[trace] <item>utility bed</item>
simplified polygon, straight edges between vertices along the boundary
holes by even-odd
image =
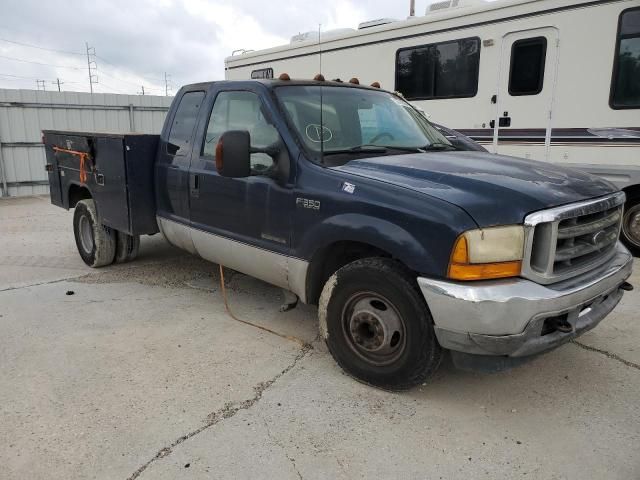
[[[125,134],[91,133],[45,130],[42,135],[45,146],[51,198],[52,203],[67,209],[74,207],[78,200],[83,198],[84,187],[89,191],[96,204],[97,212],[103,224],[116,230],[132,235],[153,234],[158,232],[156,217],[154,187],[154,164],[159,136],[143,134]]]

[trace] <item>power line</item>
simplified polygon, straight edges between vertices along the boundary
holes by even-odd
[[[63,68],[81,71],[88,70],[89,81],[90,85],[90,91],[93,91],[93,86],[98,84],[97,63],[98,58],[105,63],[117,69],[123,69],[121,67],[103,57],[96,54],[95,47],[90,46],[86,43],[86,52],[83,53],[59,49],[49,48],[27,43],[20,42],[0,37],[0,41],[31,48],[71,55],[82,55],[87,57],[87,67],[79,67],[67,65],[59,65],[13,57],[2,55],[0,57],[7,60],[37,65],[48,66],[56,68]],[[164,79],[146,78],[133,73],[137,77],[143,80],[146,80],[153,84],[164,84],[164,88],[145,89],[145,93],[156,91],[161,92],[168,96],[170,89],[171,89],[169,77],[165,71]],[[137,87],[141,84],[119,78],[103,71],[100,73],[119,82]],[[22,77],[26,79],[39,80],[39,78],[33,77]],[[76,82],[63,82],[66,83],[78,83]],[[18,76],[11,76],[17,78],[21,78]],[[117,89],[110,87],[117,91]]]
[[[57,65],[46,63],[26,60],[17,58],[0,55],[0,58],[3,58],[9,60],[21,62],[26,63],[41,65],[54,67],[57,68],[64,68],[78,70],[82,70],[84,69],[79,67],[67,66]]]
[[[97,85],[113,91],[123,94],[130,94],[126,92],[109,85],[104,83],[105,82],[102,82],[98,84]]]
[[[71,51],[61,50],[48,48],[30,44],[9,40],[4,38],[0,38],[0,41],[22,46],[48,51],[66,54],[73,55],[84,55],[83,53]]]
[[[35,80],[40,80],[40,77],[35,77],[21,76],[9,74],[0,73],[0,77],[11,77],[9,78],[0,78],[0,80],[5,81],[14,81]],[[68,81],[64,82],[60,81],[60,84],[77,84],[80,82]],[[57,83],[57,79],[45,79],[53,83]]]
[[[148,82],[150,83],[161,83],[165,80],[159,78],[143,77],[139,75],[135,75],[144,80],[150,81]],[[96,54],[95,56],[99,59],[105,63],[106,63],[117,69],[122,69],[122,67],[117,65],[101,56]],[[134,85],[139,86],[139,84],[131,84]],[[127,82],[123,80],[126,83],[130,83],[132,82]]]
[[[0,73],[0,76],[11,77],[16,79],[20,79],[35,80],[39,78],[37,77],[33,77],[21,76],[9,74]]]
[[[140,84],[121,79],[107,73],[103,71],[101,71],[101,75],[104,75],[120,82],[126,83],[133,86],[138,87],[140,86]]]

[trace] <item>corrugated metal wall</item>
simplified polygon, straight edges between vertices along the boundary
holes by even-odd
[[[172,97],[107,94],[93,94],[77,92],[49,92],[41,91],[0,89],[0,196],[19,196],[48,193],[44,151],[41,141],[41,130],[48,129],[121,133],[135,132],[142,133],[160,133]]]

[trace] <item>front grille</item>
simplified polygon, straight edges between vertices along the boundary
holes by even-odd
[[[525,253],[523,261],[523,276],[543,284],[548,284],[567,279],[593,269],[609,260],[615,253],[621,225],[623,204],[625,199],[624,193],[620,192],[603,198],[560,207],[531,214],[525,220],[526,238]]]

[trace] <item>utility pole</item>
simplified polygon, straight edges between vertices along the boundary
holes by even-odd
[[[141,88],[141,92],[138,92],[138,94],[140,94],[144,96],[145,94],[144,84],[143,86],[142,84]]]
[[[38,91],[43,90],[41,91],[46,91],[45,80],[36,80],[37,88]]]
[[[410,0],[410,11],[409,15],[410,17],[414,17],[415,15],[415,0]]]
[[[93,85],[98,83],[97,71],[97,67],[95,47],[90,47],[88,43],[89,42],[85,42],[86,48],[87,62],[88,68],[88,72],[90,87],[90,92],[93,93]]]
[[[52,84],[57,85],[58,91],[59,92],[61,92],[61,85],[65,84],[63,83],[65,82],[60,82],[60,79],[58,78],[57,77],[56,81],[51,82]]]
[[[169,96],[169,92],[170,88],[169,84],[170,80],[170,75],[167,75],[166,71],[165,73],[164,71],[165,90],[165,96]]]

